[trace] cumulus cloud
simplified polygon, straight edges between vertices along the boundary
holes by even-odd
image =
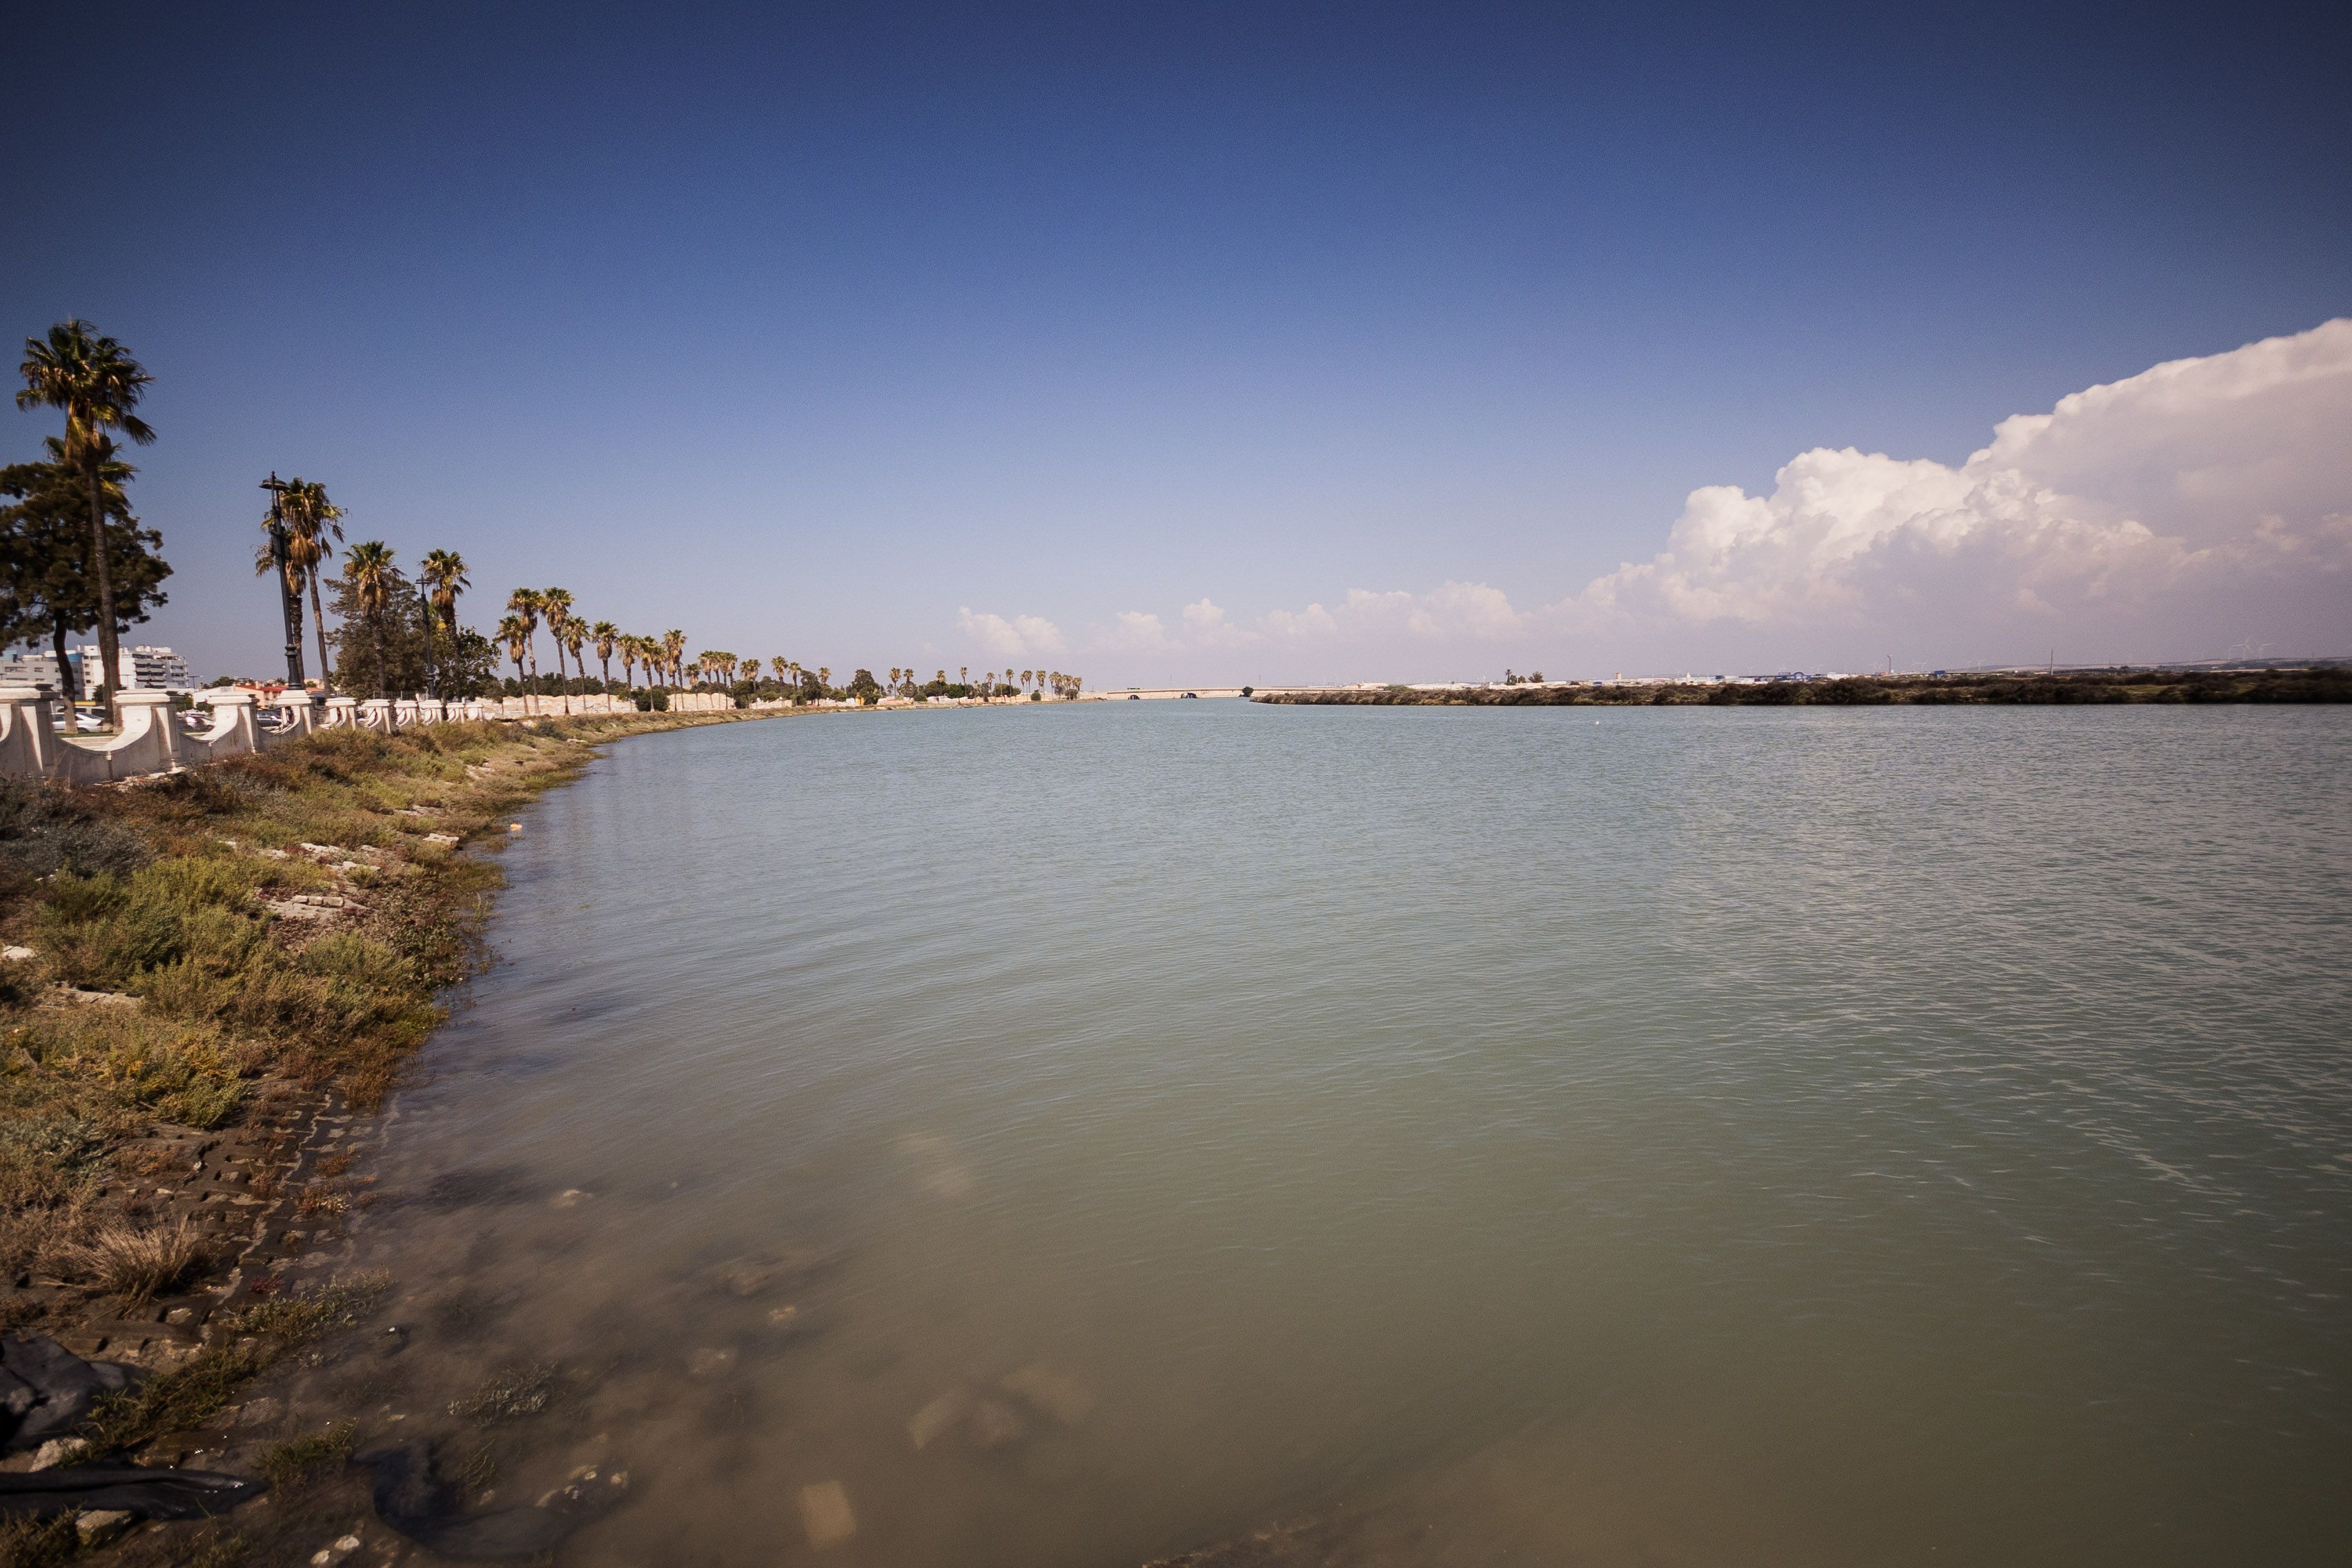
[[[1118,613],[1108,629],[1097,634],[1093,640],[1096,647],[1117,651],[1150,653],[1162,651],[1174,647],[1160,616],[1150,613],[1129,611]]]
[[[1825,447],[1793,457],[1762,495],[1725,484],[1691,490],[1659,553],[1601,576],[1559,601],[1520,610],[1500,587],[1454,580],[1425,593],[1351,589],[1341,599],[1236,620],[1205,597],[1173,616],[1130,609],[1085,634],[1087,650],[1239,667],[1241,651],[1264,679],[1317,650],[1412,657],[1414,668],[1586,658],[1597,668],[1769,666],[1782,658],[1869,658],[1888,647],[1940,663],[2016,658],[2061,643],[2072,658],[2126,658],[2213,655],[2256,637],[2280,653],[2344,653],[2352,622],[2352,319],[2210,356],[2179,360],[2062,398],[2049,413],[2011,416],[1961,465]],[[1035,616],[1006,620],[963,612],[961,628],[1003,657],[1062,649],[1060,633]]]
[[[2111,635],[2157,636],[2188,616],[2203,636],[2258,611],[2294,628],[2283,636],[2316,637],[2323,616],[2343,613],[2352,560],[2352,320],[2211,356],[2180,360],[2063,398],[2050,413],[2012,416],[1997,426],[1991,442],[1958,467],[1846,449],[1809,450],[1780,469],[1768,496],[1724,485],[1693,490],[1661,553],[1598,579],[1561,610],[1590,630],[1636,625],[1975,629],[2091,624]]]
[[[1013,659],[1031,655],[1064,652],[1067,644],[1055,624],[1042,617],[1024,615],[1008,618],[991,613],[975,613],[967,606],[959,609],[958,630],[993,656]]]
[[[1351,590],[1333,606],[1314,603],[1300,610],[1276,610],[1259,617],[1253,626],[1238,623],[1207,597],[1184,606],[1172,629],[1157,613],[1123,611],[1093,639],[1093,646],[1108,650],[1139,653],[1399,640],[1442,644],[1463,639],[1495,640],[1519,636],[1535,625],[1533,618],[1513,609],[1505,593],[1484,584],[1450,582],[1430,594]]]
[[[1268,636],[1293,642],[1404,640],[1424,643],[1466,640],[1490,641],[1514,638],[1529,629],[1529,617],[1514,609],[1503,591],[1483,584],[1450,581],[1431,593],[1351,591],[1334,607],[1313,603],[1301,611],[1276,611],[1264,618]]]

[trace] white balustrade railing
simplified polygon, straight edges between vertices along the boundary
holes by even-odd
[[[0,776],[42,778],[80,785],[172,773],[196,764],[258,752],[325,729],[363,729],[389,734],[421,725],[574,715],[608,715],[637,711],[634,699],[624,695],[602,694],[448,700],[421,697],[363,700],[288,691],[277,697],[268,722],[257,693],[247,689],[205,689],[194,700],[211,709],[211,722],[201,731],[184,728],[165,691],[135,689],[117,693],[120,732],[87,739],[59,732],[55,726],[64,706],[52,693],[33,686],[0,686]],[[722,693],[673,693],[671,711],[699,712],[732,709],[732,699]]]

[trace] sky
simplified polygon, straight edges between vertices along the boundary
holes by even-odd
[[[510,587],[564,585],[591,619],[808,667],[1072,670],[1095,686],[1878,668],[2352,653],[2352,21],[2321,7],[1310,5],[1192,3],[1086,5],[56,6],[12,12],[0,331],[26,336],[74,314],[122,341],[155,377],[134,500],[173,565],[169,604],[131,638],[181,648],[200,677],[282,671],[273,594],[251,569],[268,473],[325,481],[353,538],[462,552],[473,570],[462,616],[487,629]],[[0,458],[33,457],[55,415],[0,413]]]

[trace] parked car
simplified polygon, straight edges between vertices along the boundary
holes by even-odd
[[[1197,693],[1187,691],[1181,694],[1181,699],[1188,700],[1197,700]]]

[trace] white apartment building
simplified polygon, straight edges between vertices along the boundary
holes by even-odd
[[[59,679],[55,655],[47,649],[9,653],[0,657],[0,685],[23,685],[45,688],[53,692],[68,689],[68,683]],[[73,684],[78,686],[79,681],[79,658],[69,651],[68,656]]]
[[[145,689],[186,691],[194,688],[184,659],[168,647],[118,647],[118,689]],[[98,694],[98,672],[102,667],[100,649],[95,644],[80,647],[79,664],[83,679],[82,700],[94,700]]]
[[[0,685],[27,685],[46,688],[52,691],[79,690],[81,700],[95,700],[97,694],[95,675],[100,665],[100,649],[92,644],[68,651],[69,679],[60,680],[54,653],[46,648],[33,648],[0,655]],[[135,646],[118,648],[119,689],[168,689],[176,692],[191,691],[195,687],[184,658],[168,647]]]

